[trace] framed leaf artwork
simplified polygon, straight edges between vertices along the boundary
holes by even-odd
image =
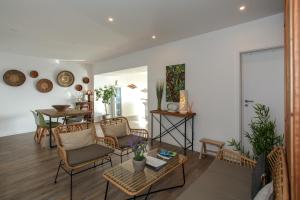
[[[169,102],[179,102],[180,90],[185,90],[185,64],[177,64],[179,65],[174,65],[166,66],[166,101]]]

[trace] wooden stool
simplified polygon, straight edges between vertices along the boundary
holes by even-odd
[[[207,155],[207,152],[211,152],[217,154],[218,154],[218,152],[222,149],[225,144],[226,143],[214,140],[203,138],[198,142],[202,143],[202,145],[199,158],[200,160],[202,157],[202,155]],[[214,146],[218,148],[218,151],[210,150],[208,150],[206,145],[210,145]]]

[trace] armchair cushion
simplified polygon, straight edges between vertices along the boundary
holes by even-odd
[[[95,143],[93,134],[92,129],[86,129],[84,130],[73,132],[64,133],[59,135],[60,139],[60,141],[65,150],[69,150],[76,149],[90,145]]]
[[[113,150],[104,146],[96,144],[93,144],[77,149],[70,150],[66,151],[67,155],[67,159],[70,166],[74,166],[82,163],[98,159],[99,158],[101,158],[113,152]]]
[[[243,167],[233,164],[228,163],[220,160],[214,160],[212,164],[209,167],[195,182],[176,198],[178,200],[196,200],[200,199],[207,200],[251,200],[251,177],[252,169]]]
[[[106,136],[110,136],[117,137],[117,138],[125,136],[129,134],[129,128],[126,120],[118,120],[115,122],[110,124],[106,124],[105,127],[102,127],[103,133]]]
[[[146,141],[146,139],[142,137],[130,134],[131,135],[122,136],[124,137],[119,137],[118,140],[119,148],[124,148],[131,147],[142,141]]]

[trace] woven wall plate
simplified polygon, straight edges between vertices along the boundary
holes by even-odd
[[[33,78],[37,78],[39,74],[37,71],[33,70],[31,71],[30,72],[30,77]]]
[[[4,73],[3,78],[4,82],[8,85],[16,87],[22,85],[26,80],[25,74],[23,72],[16,70],[9,70]]]
[[[57,78],[57,82],[60,86],[64,87],[68,87],[72,85],[73,84],[75,79],[73,73],[69,71],[62,71],[58,74]]]
[[[82,83],[88,84],[90,81],[88,77],[83,77],[82,81],[84,82]]]
[[[50,80],[46,79],[41,79],[37,82],[36,86],[37,90],[42,93],[46,93],[50,92],[53,88],[53,84]]]
[[[82,91],[83,87],[82,85],[78,84],[75,86],[76,91]]]

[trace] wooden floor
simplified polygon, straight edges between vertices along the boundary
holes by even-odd
[[[57,184],[54,184],[54,178],[57,168],[59,162],[56,149],[43,149],[33,141],[33,134],[23,134],[5,137],[0,138],[0,200],[69,200],[69,190],[70,178],[66,173],[61,170]],[[104,198],[106,183],[102,175],[103,171],[109,167],[109,165],[96,168],[77,175],[73,177],[73,200],[100,200]],[[205,171],[214,158],[198,159],[198,153],[188,152],[188,161],[185,166],[186,176],[186,184],[183,188],[165,191],[157,194],[153,194],[147,199],[156,200],[174,200],[181,193]],[[167,187],[181,183],[181,172],[179,168],[178,170],[164,178],[164,179],[153,187],[153,189],[158,188]],[[108,196],[108,200],[121,200],[129,197],[111,185]],[[156,143],[152,148],[160,146],[172,150],[178,150],[178,148],[170,145]],[[120,161],[119,157],[113,155],[113,165],[117,165]],[[125,160],[131,158],[124,156]]]

